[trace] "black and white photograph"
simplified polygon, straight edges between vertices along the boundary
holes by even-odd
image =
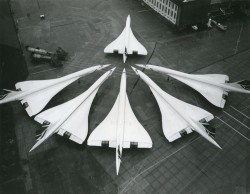
[[[0,194],[250,194],[250,0],[0,0]]]

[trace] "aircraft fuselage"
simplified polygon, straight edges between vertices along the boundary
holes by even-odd
[[[125,119],[126,94],[126,75],[125,71],[123,71],[120,86],[119,104],[119,114],[117,122],[117,136],[116,153],[116,168],[117,176],[119,171],[121,161],[123,144],[124,135]]]
[[[80,77],[101,69],[107,66],[105,65],[99,65],[99,67],[96,66],[73,73],[60,78],[48,80],[38,80],[41,81],[49,81],[48,83],[44,83],[37,87],[33,87],[25,91],[13,91],[10,93],[14,96],[10,96],[7,98],[3,98],[1,101],[0,99],[0,104],[7,103],[12,101],[21,100],[27,96],[37,92],[51,87],[64,82],[66,81],[70,82],[69,84],[80,78]],[[6,97],[8,96],[7,94]],[[36,81],[35,79],[34,81]]]
[[[129,14],[126,21],[125,32],[124,47],[123,54],[123,58],[124,64],[127,58],[127,48],[129,48],[129,43],[130,29],[130,25],[131,21],[130,16]]]
[[[170,76],[172,75],[175,76],[179,76],[188,79],[197,81],[203,83],[207,84],[224,89],[226,91],[230,91],[246,93],[250,93],[250,91],[227,84],[223,83],[218,83],[211,80],[207,80],[200,78],[195,77],[191,74],[189,74],[173,70],[160,67],[155,66],[153,67],[151,65],[141,66],[142,67],[146,67],[144,68],[150,69],[157,72],[166,74]],[[202,77],[202,74],[201,75]]]

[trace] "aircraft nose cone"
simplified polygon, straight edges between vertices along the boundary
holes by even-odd
[[[145,65],[141,64],[135,64],[136,66],[148,69],[149,68]]]
[[[100,70],[107,67],[111,65],[112,64],[107,64],[105,65],[101,65],[99,69]]]
[[[131,66],[131,68],[134,70],[132,71],[136,71],[134,72],[138,75],[137,69]]]
[[[110,70],[113,74],[113,71],[117,68],[115,67]]]

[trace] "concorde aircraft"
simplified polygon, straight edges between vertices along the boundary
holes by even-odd
[[[183,136],[183,135],[191,133],[192,131],[196,131],[198,133],[204,138],[217,147],[221,149],[221,147],[215,142],[214,137],[214,132],[210,126],[207,122],[213,119],[214,117],[212,114],[200,108],[184,102],[170,95],[165,92],[157,85],[146,75],[141,71],[137,70],[136,68],[132,67],[136,74],[148,85],[152,92],[155,97],[161,112],[162,118],[162,126],[165,137],[171,142]]]
[[[77,97],[67,102],[47,110],[39,114],[35,118],[35,120],[40,123],[47,127],[39,136],[35,144],[30,151],[34,150],[37,147],[55,133],[57,133],[62,136],[65,136],[71,140],[79,144],[82,144],[86,138],[88,130],[88,117],[90,108],[93,100],[99,88],[104,82],[113,72],[116,69],[114,68],[105,73],[86,91]]]
[[[126,91],[126,73],[124,68],[121,78],[120,88],[120,92],[116,100],[116,101],[108,115],[106,117],[94,130],[89,137],[87,144],[91,146],[103,146],[107,147],[116,148],[116,172],[118,176],[121,161],[122,153],[123,148],[152,148],[152,140],[147,132],[139,122],[135,116],[130,105]]]
[[[232,83],[226,83],[229,81],[229,77],[227,75],[219,74],[199,74],[201,75],[195,74],[189,74],[158,66],[150,65],[145,65],[137,64],[137,66],[138,66],[158,72],[168,75],[186,84],[194,89],[204,96],[209,102],[218,107],[224,108],[226,100],[226,98],[229,92],[233,91],[234,92],[246,93],[250,94],[250,81],[244,80]]]
[[[111,53],[118,52],[119,54],[123,54],[123,62],[125,63],[128,54],[131,54],[136,53],[140,55],[147,55],[147,51],[143,45],[136,39],[131,29],[130,25],[131,21],[130,16],[129,14],[126,21],[126,25],[123,31],[116,40],[115,40],[105,47],[104,52],[105,53]]]
[[[67,86],[81,77],[85,76],[98,70],[100,70],[110,65],[99,65],[88,68],[79,71],[65,76],[60,78],[47,80],[39,80],[25,81],[16,83],[15,87],[16,87],[17,91],[13,91],[7,90],[10,93],[3,95],[0,96],[0,104],[18,100],[21,100],[21,102],[24,106],[29,116],[32,116],[40,112],[52,98],[54,96],[60,91]]]

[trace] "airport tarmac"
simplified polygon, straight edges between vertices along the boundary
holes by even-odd
[[[59,45],[70,53],[70,60],[66,62],[62,68],[54,68],[47,64],[35,65],[30,62],[29,54],[24,50],[28,64],[29,74],[28,80],[49,79],[58,77],[98,64],[110,64],[117,69],[113,74],[100,88],[94,100],[89,116],[89,134],[106,116],[114,103],[119,91],[121,73],[124,67],[127,72],[127,93],[135,115],[151,136],[153,143],[153,149],[134,149],[124,150],[119,175],[116,175],[115,164],[115,149],[88,147],[86,143],[79,145],[56,134],[31,153],[28,152],[35,142],[35,132],[42,127],[28,116],[18,101],[11,104],[21,166],[26,175],[20,178],[25,182],[26,193],[50,194],[101,193],[227,193],[250,193],[250,96],[246,94],[230,93],[226,105],[223,110],[213,106],[196,91],[178,81],[148,70],[143,71],[152,79],[166,92],[184,101],[205,109],[214,114],[215,118],[212,122],[216,129],[216,141],[223,147],[221,151],[194,132],[170,144],[164,136],[161,126],[161,115],[157,104],[149,88],[131,69],[130,65],[147,63],[163,66],[188,73],[220,73],[229,75],[231,82],[250,78],[250,35],[250,19],[241,16],[229,18],[225,23],[228,27],[227,32],[222,32],[215,28],[196,32],[187,31],[179,32],[171,25],[156,13],[135,0],[97,0],[93,1],[81,0],[53,0],[41,1],[11,0],[14,17],[18,22],[19,37],[23,48],[28,45],[54,51]],[[122,55],[110,54],[104,54],[103,49],[122,32],[128,13],[131,17],[131,27],[135,36],[148,50],[148,56],[129,56],[125,64],[123,64]],[[83,92],[109,68],[87,76],[72,84],[56,95],[46,107],[46,109],[70,100]],[[40,20],[39,14],[45,14],[45,20]]]

